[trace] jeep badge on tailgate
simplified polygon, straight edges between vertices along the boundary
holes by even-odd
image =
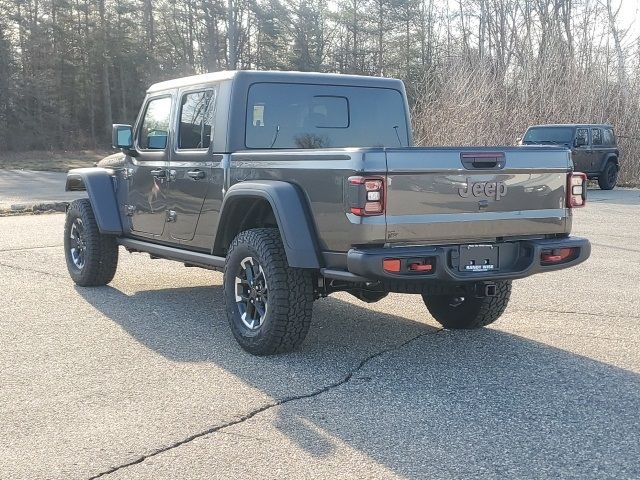
[[[487,182],[479,182],[473,183],[470,178],[467,178],[465,187],[459,189],[459,195],[464,198],[469,197],[471,193],[474,197],[485,196],[493,198],[498,202],[502,197],[506,196],[507,191],[507,187],[505,183],[501,181]]]

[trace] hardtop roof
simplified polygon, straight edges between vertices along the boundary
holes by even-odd
[[[549,128],[562,128],[560,127],[569,128],[613,128],[613,126],[609,124],[591,124],[578,123],[574,124],[544,124],[532,125],[527,128],[531,128],[544,127]]]
[[[147,93],[153,93],[185,87],[230,80],[241,77],[250,83],[256,82],[309,83],[348,86],[368,86],[373,87],[402,88],[402,82],[396,79],[381,77],[308,72],[286,71],[266,71],[244,70],[236,70],[234,71],[221,71],[179,78],[161,82],[152,85],[148,88]]]

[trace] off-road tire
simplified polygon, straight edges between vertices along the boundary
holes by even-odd
[[[423,295],[424,302],[430,314],[446,329],[474,329],[489,325],[495,321],[502,315],[508,304],[511,292],[511,281],[496,282],[496,297],[479,297],[472,295],[466,295],[463,302],[456,306],[451,306],[457,302],[452,301],[461,295]]]
[[[606,165],[604,169],[601,173],[598,178],[598,184],[601,190],[611,190],[615,187],[617,183],[618,173],[618,166],[615,162],[609,161]]]
[[[226,259],[224,274],[224,296],[226,313],[233,335],[244,350],[255,355],[267,355],[292,351],[301,345],[307,335],[311,321],[314,297],[313,292],[312,275],[310,270],[289,267],[279,229],[269,228],[258,228],[240,232],[231,243]],[[252,257],[257,261],[263,270],[268,292],[264,318],[259,326],[252,330],[243,323],[240,311],[236,301],[236,277],[241,268],[241,262],[248,257]]]
[[[98,286],[105,285],[111,281],[115,274],[118,262],[118,247],[115,236],[101,234],[98,227],[90,201],[86,199],[80,199],[72,202],[67,210],[64,231],[64,245],[66,262],[69,273],[73,281],[80,286]],[[73,225],[78,219],[81,223],[84,248],[84,261],[81,267],[77,266],[74,262],[71,251],[73,244],[71,236]]]

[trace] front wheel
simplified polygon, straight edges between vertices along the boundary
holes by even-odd
[[[618,166],[614,162],[610,161],[605,167],[598,178],[598,182],[599,186],[602,190],[611,190],[615,187],[617,183],[618,173]]]
[[[69,273],[73,281],[80,286],[98,286],[108,284],[113,278],[117,269],[118,257],[118,245],[114,236],[101,234],[96,221],[90,201],[86,199],[80,199],[72,202],[67,211],[64,230],[64,243],[66,262]]]
[[[508,304],[511,292],[511,281],[496,282],[496,295],[479,297],[472,294],[422,295],[424,302],[429,312],[445,329],[475,329],[491,324],[502,315]]]
[[[242,232],[233,240],[226,258],[224,274],[224,296],[227,316],[233,335],[243,349],[255,355],[266,355],[292,351],[302,343],[310,327],[313,301],[313,288],[311,272],[303,269],[293,268],[288,265],[285,250],[278,230],[271,228],[259,228]]]

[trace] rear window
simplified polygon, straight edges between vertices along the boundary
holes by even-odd
[[[339,147],[395,147],[408,145],[408,138],[403,98],[400,92],[394,89],[295,84],[257,83],[250,87],[248,98],[245,143],[247,148],[268,149],[288,148],[305,149]]]
[[[616,144],[615,138],[613,130],[609,128],[605,128],[603,131],[603,141],[604,145],[613,146]]]
[[[574,129],[571,127],[536,127],[528,129],[523,139],[523,144],[571,144],[573,141]]]

